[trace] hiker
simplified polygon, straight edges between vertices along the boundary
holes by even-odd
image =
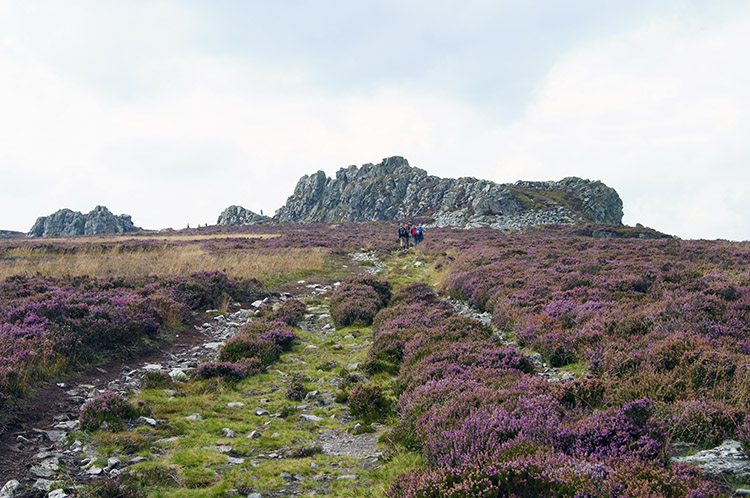
[[[418,239],[419,243],[423,242],[424,238],[424,229],[422,225],[420,224],[417,228],[418,235]]]
[[[406,227],[400,225],[398,230],[399,238],[400,248],[403,248],[408,247],[408,233]]]
[[[419,237],[417,226],[413,226],[411,233],[412,235],[414,248],[416,248],[419,242],[420,242]]]
[[[410,241],[411,226],[410,228],[409,224],[405,224],[404,227],[406,235],[405,238],[405,245],[406,249],[409,249],[410,244],[409,239]]]

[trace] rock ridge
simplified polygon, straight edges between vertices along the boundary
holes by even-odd
[[[122,214],[118,216],[113,214],[105,206],[96,206],[93,210],[86,214],[68,209],[61,209],[48,216],[43,216],[38,218],[28,233],[27,237],[46,237],[113,234],[134,232],[142,230],[134,225],[130,215]]]
[[[622,202],[616,191],[601,182],[572,177],[557,181],[532,182],[523,180],[512,184],[504,184],[468,177],[454,179],[432,176],[422,169],[410,166],[406,158],[395,156],[384,159],[381,163],[341,168],[332,179],[322,171],[302,177],[284,206],[277,211],[274,220],[280,222],[312,223],[317,222],[363,222],[423,217],[434,219],[433,226],[493,227],[502,229],[549,224],[566,224],[589,223],[622,225]]]

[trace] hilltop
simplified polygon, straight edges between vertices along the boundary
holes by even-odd
[[[276,221],[305,223],[345,221],[350,222],[364,222],[422,217],[434,219],[434,226],[490,227],[502,229],[551,224],[567,224],[590,223],[617,225],[622,224],[622,202],[616,191],[600,182],[571,177],[558,181],[535,182],[521,181],[511,184],[500,184],[490,181],[467,177],[455,179],[432,176],[422,169],[410,166],[405,158],[396,156],[384,159],[381,163],[341,168],[332,179],[322,171],[301,177],[294,192],[275,216]]]
[[[134,225],[130,216],[125,214],[117,216],[112,213],[104,206],[97,206],[93,210],[86,214],[68,209],[61,209],[48,216],[43,216],[38,218],[28,233],[28,237],[44,237],[109,234],[134,232],[142,230]]]

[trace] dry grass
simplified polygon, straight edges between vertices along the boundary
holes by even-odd
[[[146,235],[127,235],[125,234],[115,235],[88,236],[53,238],[43,238],[44,243],[53,243],[58,242],[69,243],[73,241],[84,244],[90,243],[95,244],[114,242],[143,241],[166,242],[194,241],[232,239],[272,239],[280,237],[280,234],[206,234],[202,235],[196,234],[155,234]]]
[[[228,276],[238,279],[257,278],[264,281],[278,279],[280,274],[288,274],[323,271],[328,253],[324,248],[278,248],[271,252],[263,251],[238,250],[225,253],[212,253],[197,245],[187,245],[179,247],[140,248],[124,251],[79,247],[71,254],[52,256],[27,248],[16,248],[6,251],[0,261],[0,280],[17,275],[37,275],[57,277],[71,276],[130,277],[181,275],[204,271],[224,271]]]

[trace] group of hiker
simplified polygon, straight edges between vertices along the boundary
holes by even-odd
[[[410,247],[410,238],[412,239],[414,249],[424,240],[424,229],[421,225],[413,226],[413,227],[408,224],[404,225],[399,227],[398,233],[399,237],[400,247],[407,249]]]

